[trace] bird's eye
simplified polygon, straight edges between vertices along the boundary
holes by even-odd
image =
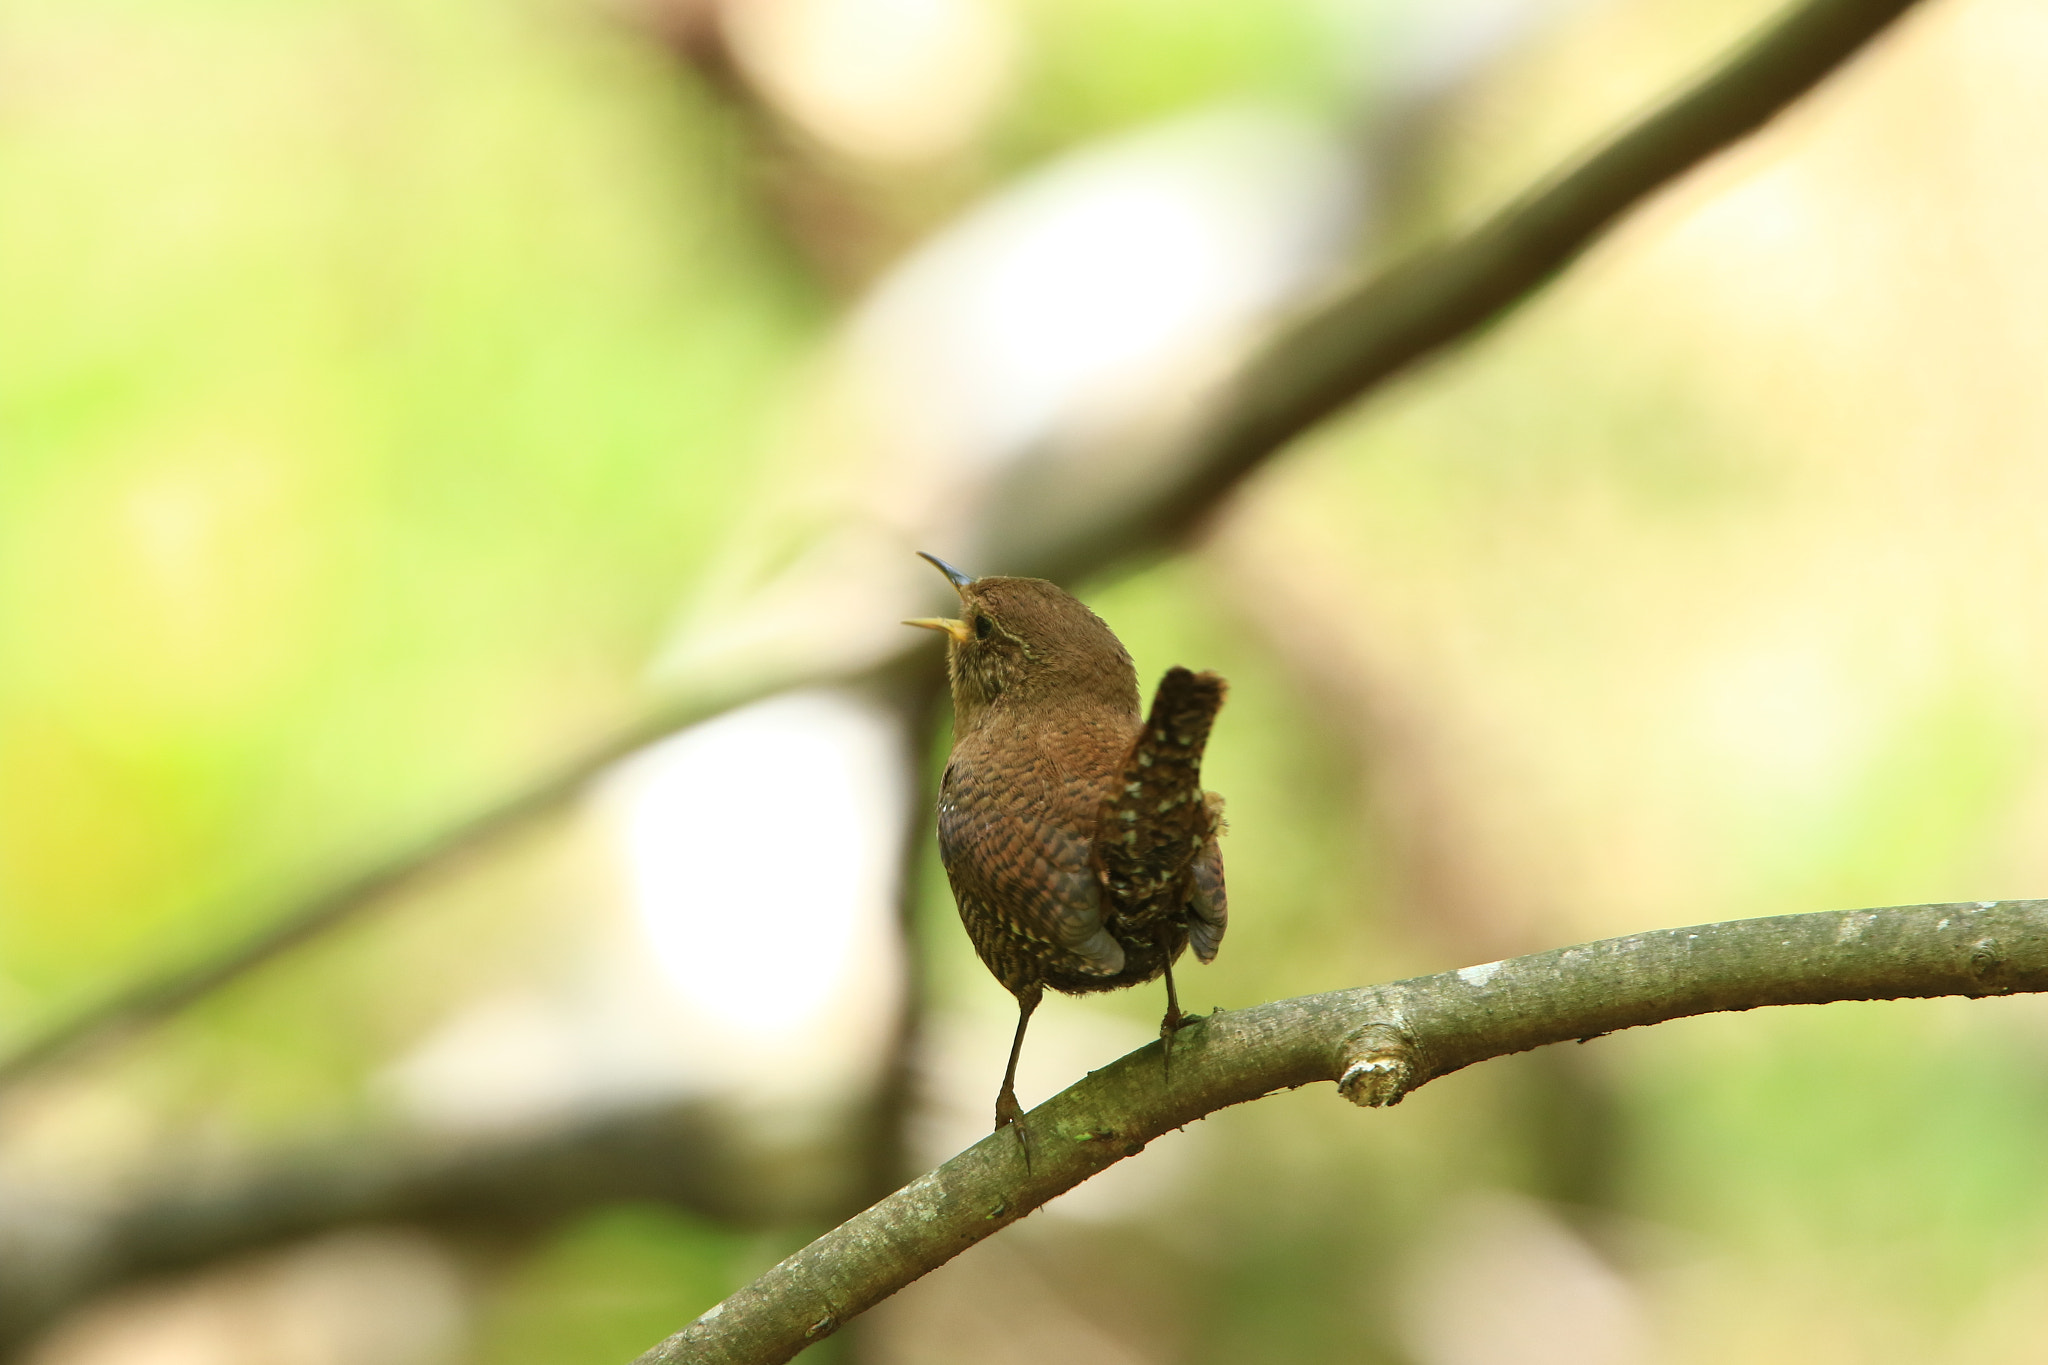
[[[991,618],[985,615],[977,616],[974,626],[974,632],[977,639],[985,641],[990,638],[993,632],[993,624]]]

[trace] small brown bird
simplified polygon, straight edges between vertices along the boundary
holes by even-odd
[[[1226,898],[1220,849],[1221,798],[1201,791],[1199,764],[1226,686],[1216,675],[1172,668],[1160,683],[1149,719],[1141,718],[1136,673],[1129,655],[1107,625],[1077,599],[1045,580],[994,576],[976,579],[928,554],[961,595],[961,616],[905,623],[946,632],[956,734],[941,788],[938,825],[942,858],[965,926],[984,964],[1018,1000],[1020,1015],[996,1109],[997,1129],[1022,1117],[1013,1083],[1025,1030],[1045,987],[1073,994],[1124,988],[1165,975],[1168,999],[1161,1035],[1167,1048],[1182,1021],[1170,967],[1191,941],[1199,961],[1213,960],[1226,926]]]

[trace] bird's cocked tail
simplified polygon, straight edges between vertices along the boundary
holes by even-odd
[[[1216,822],[1201,787],[1200,765],[1207,739],[1225,695],[1226,683],[1218,675],[1175,667],[1161,680],[1146,724],[1125,763],[1119,786],[1104,803],[1099,817],[1096,846],[1106,884],[1122,910],[1141,920],[1156,903],[1182,887],[1192,864],[1213,836]]]

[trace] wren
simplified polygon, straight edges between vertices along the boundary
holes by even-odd
[[[1072,994],[1121,989],[1165,976],[1168,1003],[1161,1030],[1167,1061],[1182,1018],[1170,968],[1190,943],[1202,963],[1213,960],[1225,930],[1227,907],[1220,849],[1222,799],[1201,789],[1200,760],[1227,687],[1220,676],[1169,669],[1143,717],[1133,660],[1106,624],[1078,600],[1045,579],[992,576],[976,579],[930,555],[922,555],[951,580],[961,599],[961,616],[905,622],[945,632],[956,732],[941,786],[938,815],[941,856],[964,924],[983,963],[1019,1002],[1018,1023],[996,1107],[996,1129],[1022,1118],[1013,1083],[1027,1025],[1046,988]]]

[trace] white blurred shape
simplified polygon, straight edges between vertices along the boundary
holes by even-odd
[[[878,1038],[902,985],[894,924],[897,869],[908,811],[909,779],[897,720],[842,690],[787,693],[696,726],[634,759],[622,769],[606,799],[638,921],[649,948],[708,1054],[707,1066],[735,1082],[754,1079],[763,1064],[801,1073],[826,1064],[841,1066]]]
[[[1323,0],[1321,8],[1335,42],[1340,68],[1368,103],[1397,110],[1454,94],[1476,71],[1503,55],[1531,31],[1589,0]]]
[[[436,1131],[467,1132],[546,1124],[584,1113],[694,1093],[776,1108],[816,1109],[857,1091],[879,1059],[902,987],[894,900],[909,788],[899,724],[889,713],[840,690],[785,693],[692,728],[625,761],[600,790],[595,806],[604,851],[631,910],[631,932],[609,940],[602,933],[546,987],[477,1000],[459,1011],[386,1073],[385,1084],[409,1117]]]
[[[1011,438],[1051,421],[1062,405],[1091,386],[1135,378],[1150,360],[1218,313],[1231,313],[1270,291],[1266,262],[1246,259],[1239,238],[1273,224],[1246,222],[1246,214],[1204,214],[1189,192],[1200,190],[1174,167],[1155,164],[1064,207],[1041,223],[1037,234],[1017,242],[967,301],[972,311],[960,319],[963,340],[976,348],[990,372],[1007,375],[1009,392],[993,404],[997,433]]]
[[[624,1106],[705,1088],[697,1068],[692,1066],[677,1026],[656,1003],[636,996],[631,972],[614,971],[557,997],[535,992],[486,997],[459,1011],[384,1075],[385,1084],[412,1120],[438,1132],[467,1133],[546,1125],[587,1112]]]
[[[1081,451],[1061,485],[1090,504],[1112,506],[1127,494],[1104,483],[1144,477],[1143,435],[1175,418],[1269,317],[1332,277],[1354,235],[1362,195],[1360,163],[1326,126],[1272,109],[1234,108],[1184,118],[1065,157],[961,218],[897,266],[857,312],[797,434],[787,502],[735,534],[733,549],[684,615],[654,669],[660,677],[700,679],[774,661],[788,667],[856,666],[899,647],[902,617],[929,613],[951,595],[911,551],[928,548],[977,569],[976,551],[998,519],[1027,539],[1057,521],[1055,511],[989,507],[1001,474],[1026,456],[1072,440]],[[816,527],[798,553],[788,551],[791,525]]]
[[[1241,337],[1249,323],[1331,269],[1355,219],[1358,175],[1327,128],[1274,110],[1241,108],[1202,114],[1119,139],[1063,160],[964,218],[896,270],[855,321],[850,359],[858,377],[895,403],[898,420],[929,425],[928,444],[971,465],[1014,458],[1064,425],[1112,401],[1139,402],[1174,375],[1183,359]]]
[[[431,1365],[460,1358],[466,1332],[467,1295],[456,1265],[445,1250],[422,1235],[389,1231],[337,1233],[270,1257],[219,1269],[174,1284],[131,1291],[96,1304],[58,1327],[26,1357],[27,1365]]]
[[[736,55],[777,108],[825,144],[856,157],[883,162],[917,162],[960,151],[973,140],[1007,88],[1018,44],[1014,20],[995,0],[728,0],[721,13]]]
[[[1642,1302],[1636,1289],[1544,1205],[1500,1192],[1474,1198],[1451,1216],[1420,1254],[1412,1293],[1405,1296],[1404,1335],[1418,1365],[1633,1365],[1651,1356]]]

